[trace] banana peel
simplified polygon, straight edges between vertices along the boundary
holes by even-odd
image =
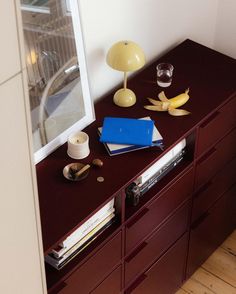
[[[165,94],[164,91],[160,92],[158,95],[159,100],[151,98],[147,98],[152,105],[145,105],[144,108],[149,110],[156,111],[168,111],[169,114],[173,116],[180,116],[189,115],[190,113],[189,111],[182,109],[176,109],[179,107],[185,104],[189,99],[189,88],[185,90],[185,92],[178,95],[172,98],[168,99]]]

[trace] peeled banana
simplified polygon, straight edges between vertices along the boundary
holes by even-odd
[[[158,100],[151,98],[146,98],[153,104],[151,105],[145,105],[144,108],[149,110],[156,111],[168,111],[169,114],[175,116],[181,116],[190,114],[190,112],[183,109],[175,109],[185,104],[189,99],[189,88],[185,90],[185,92],[178,95],[172,98],[168,99],[165,94],[164,91],[160,92],[158,95],[159,100]]]

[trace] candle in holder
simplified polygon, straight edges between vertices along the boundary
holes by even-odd
[[[82,159],[88,156],[90,152],[89,147],[89,136],[84,132],[80,131],[80,132],[70,135],[68,139],[68,146],[67,153],[71,158],[76,159]]]

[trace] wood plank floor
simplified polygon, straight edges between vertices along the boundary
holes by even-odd
[[[208,259],[192,276],[179,290],[176,294],[236,294],[236,229],[227,239]]]

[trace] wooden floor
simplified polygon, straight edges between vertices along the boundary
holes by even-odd
[[[208,259],[179,290],[176,294],[189,294],[187,293],[196,294],[236,294],[236,229],[228,238]]]

